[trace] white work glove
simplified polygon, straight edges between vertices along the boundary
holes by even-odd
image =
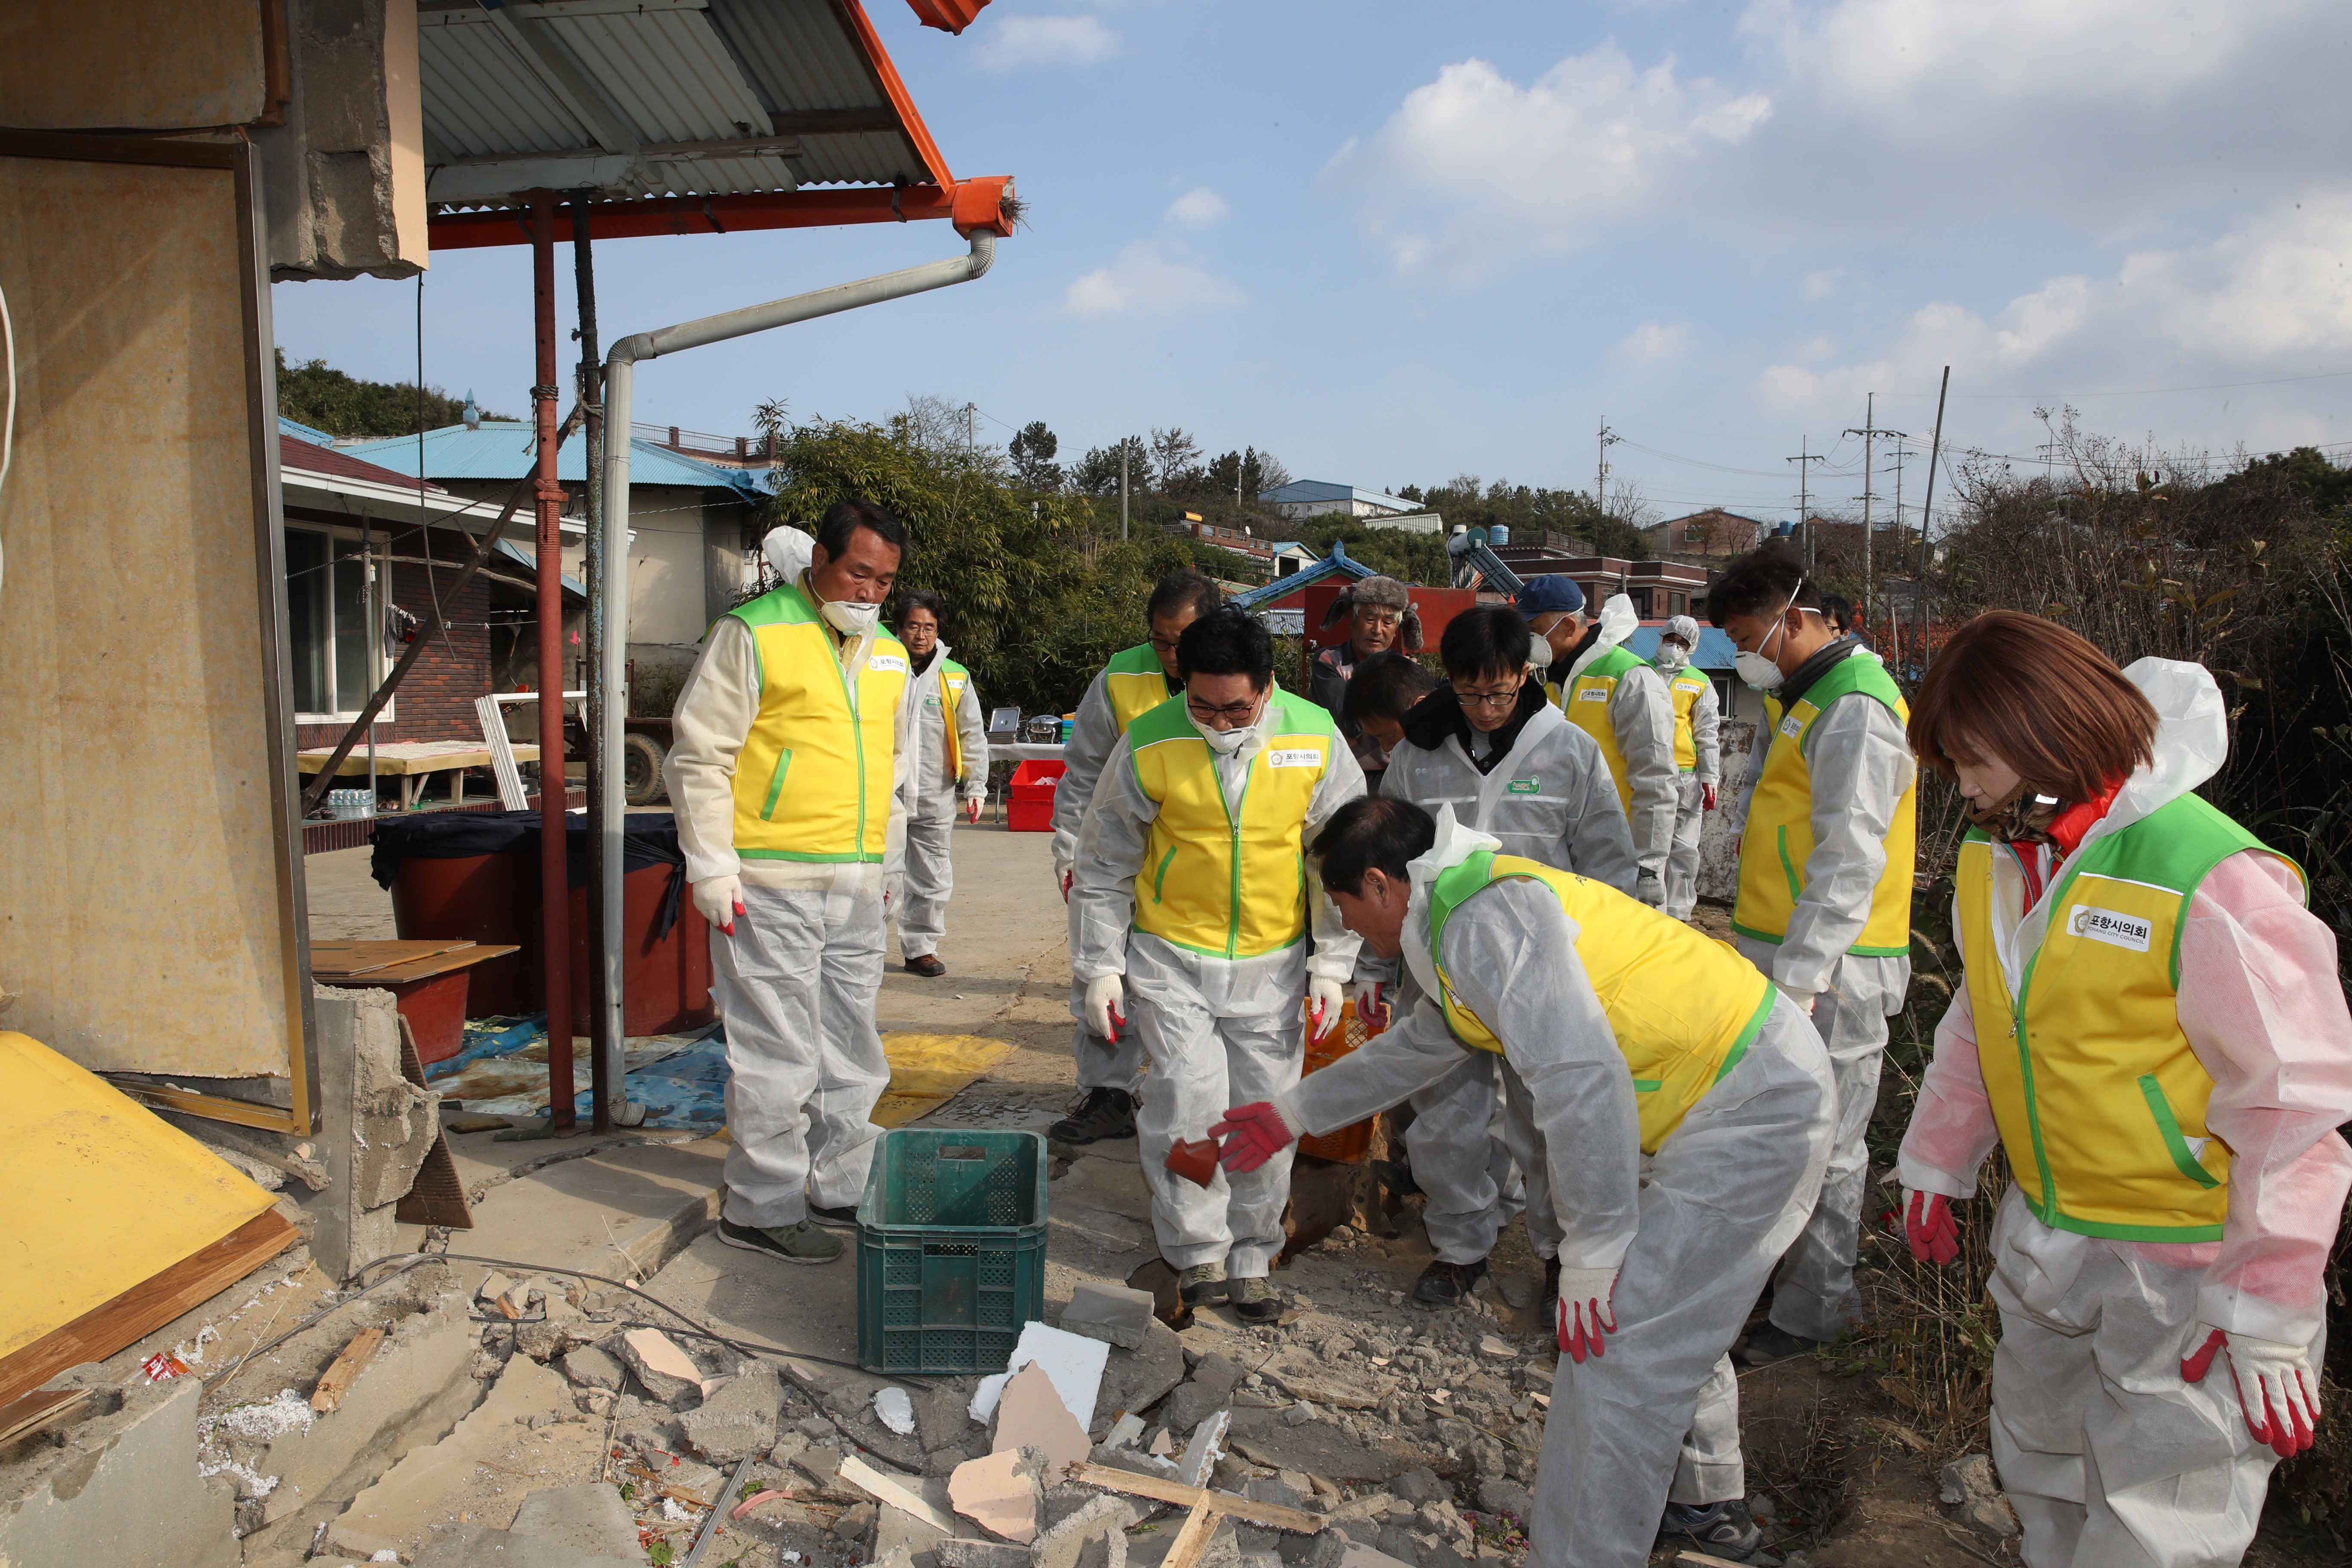
[[[1341,982],[1321,976],[1311,976],[1308,982],[1307,993],[1307,1009],[1310,1038],[1319,1042],[1340,1024],[1345,999]]]
[[[1646,906],[1655,909],[1662,907],[1664,900],[1663,879],[1657,873],[1644,870],[1638,873],[1633,895]]]
[[[1122,1012],[1123,983],[1120,974],[1106,974],[1088,983],[1084,1001],[1084,1008],[1089,1029],[1095,1035],[1117,1044],[1119,1029],[1128,1023]]]
[[[1385,981],[1359,982],[1354,987],[1353,995],[1357,1017],[1369,1035],[1383,1032],[1393,1022],[1391,1006],[1384,997]]]
[[[2318,1382],[2305,1349],[2213,1329],[2197,1351],[2180,1363],[2184,1382],[2200,1383],[2225,1344],[2243,1416],[2253,1437],[2284,1458],[2312,1447],[2319,1414]]]
[[[1617,1331],[1612,1300],[1618,1268],[1561,1268],[1557,1302],[1559,1348],[1578,1363],[1604,1352],[1603,1334]]]
[[[1819,993],[1801,991],[1776,981],[1774,984],[1778,990],[1809,1018],[1812,1016],[1814,1007],[1819,996]]]
[[[728,875],[705,879],[691,886],[691,892],[695,907],[712,926],[727,935],[733,935],[735,920],[745,913],[740,876]]]
[[[1070,899],[1074,879],[1074,862],[1057,859],[1055,863],[1055,880],[1066,906]]]

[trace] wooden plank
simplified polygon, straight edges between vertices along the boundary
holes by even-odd
[[[380,1326],[363,1331],[348,1342],[320,1378],[309,1403],[311,1410],[321,1415],[334,1412],[355,1378],[383,1342],[387,1331]]]
[[[951,1536],[961,1528],[956,1519],[930,1503],[920,1493],[887,1476],[853,1456],[844,1459],[837,1471],[838,1479],[862,1489],[886,1504],[906,1510]]]
[[[393,967],[472,948],[473,942],[458,940],[332,941],[312,942],[312,977],[323,980],[380,972]]]
[[[297,1229],[272,1208],[257,1215],[236,1230],[0,1361],[0,1401],[11,1401],[71,1366],[106,1359],[217,1294],[299,1239]]]
[[[398,963],[371,973],[344,980],[328,976],[314,976],[324,984],[348,984],[354,980],[381,984],[402,984],[433,978],[520,951],[513,944],[474,944],[466,948]]]
[[[1206,1548],[1220,1517],[1205,1491],[1193,1505],[1163,1559],[1161,1568],[1195,1568]]]
[[[1228,1514],[1262,1527],[1311,1534],[1323,1529],[1326,1521],[1315,1514],[1230,1493],[1189,1486],[1174,1480],[1086,1462],[1071,1469],[1071,1479],[1105,1489],[1188,1508],[1205,1504],[1217,1513]]]
[[[90,1399],[91,1391],[86,1387],[33,1393],[0,1408],[0,1447],[71,1415]]]

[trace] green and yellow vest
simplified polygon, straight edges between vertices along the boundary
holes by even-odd
[[[1639,1109],[1642,1150],[1654,1155],[1706,1091],[1737,1064],[1769,1016],[1776,993],[1769,981],[1730,947],[1601,883],[1528,859],[1481,851],[1440,876],[1430,889],[1429,921],[1431,963],[1440,980],[1442,1011],[1456,1039],[1467,1047],[1501,1054],[1505,1047],[1490,1028],[1456,997],[1441,953],[1444,926],[1463,902],[1503,879],[1528,878],[1546,884],[1578,927],[1576,953],[1598,995],[1632,1074]]]
[[[955,661],[942,659],[937,687],[936,704],[942,713],[945,734],[946,778],[960,784],[965,777],[959,727],[959,710],[970,684],[970,674],[967,668]]]
[[[1623,810],[1631,819],[1631,793],[1625,759],[1619,747],[1610,715],[1610,705],[1620,681],[1631,670],[1645,667],[1642,660],[1620,646],[1597,658],[1567,684],[1560,696],[1561,710],[1568,721],[1591,736],[1606,759]]]
[[[1119,732],[1123,735],[1137,718],[1165,702],[1178,689],[1168,680],[1156,651],[1148,642],[1115,654],[1106,664],[1102,672],[1107,698],[1110,702]]]
[[[742,858],[830,862],[883,860],[894,771],[897,710],[911,674],[907,649],[889,634],[877,632],[853,692],[843,672],[840,646],[798,584],[785,584],[730,612],[752,630],[760,680],[760,706],[734,769],[734,846]]]
[[[2039,1218],[2054,1228],[2116,1239],[2183,1244],[2220,1239],[2227,1215],[2231,1151],[2208,1132],[2205,1117],[2215,1083],[2193,1053],[2177,1018],[2179,939],[2191,898],[2211,868],[2231,854],[2266,847],[2204,800],[2187,795],[2079,851],[2048,891],[2048,934],[2026,961],[2016,998],[2010,997],[1996,944],[1991,907],[1995,855],[2016,853],[1973,829],[1962,844],[1956,874],[1956,903],[1983,1081],[2016,1183]]]
[[[1739,883],[1731,925],[1741,935],[1776,944],[1782,941],[1804,884],[1804,868],[1812,849],[1811,774],[1803,752],[1806,735],[1822,712],[1843,695],[1859,692],[1879,701],[1907,725],[1908,710],[1894,681],[1879,660],[1858,654],[1839,661],[1812,683],[1802,699],[1788,709],[1768,695],[1764,708],[1772,733],[1764,770],[1754,791],[1741,844]],[[1863,956],[1896,956],[1909,953],[1916,831],[1916,780],[1896,805],[1885,842],[1886,862],[1872,895],[1870,913],[1850,952]]]
[[[1668,679],[1667,683],[1675,711],[1675,760],[1679,770],[1687,773],[1696,771],[1697,759],[1692,718],[1696,704],[1708,689],[1710,683],[1707,678],[1686,666]]]
[[[1323,708],[1277,688],[1268,697],[1276,714],[1274,731],[1252,759],[1238,810],[1228,811],[1209,746],[1193,729],[1182,696],[1163,701],[1128,726],[1135,774],[1142,792],[1158,805],[1135,889],[1135,929],[1189,950],[1230,959],[1256,956],[1298,943],[1307,931],[1308,896],[1303,833],[1307,807],[1339,744],[1334,721]]]

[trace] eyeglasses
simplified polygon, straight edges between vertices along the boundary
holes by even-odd
[[[1486,693],[1472,692],[1454,692],[1455,700],[1462,708],[1475,710],[1487,709],[1507,709],[1517,701],[1524,684],[1523,680],[1502,691]]]
[[[1259,705],[1255,700],[1222,706],[1209,706],[1188,699],[1187,707],[1192,717],[1204,723],[1220,719],[1245,721],[1249,721]]]
[[[1162,653],[1172,654],[1176,651],[1180,638],[1163,637],[1154,635],[1148,637],[1149,644],[1155,649]]]

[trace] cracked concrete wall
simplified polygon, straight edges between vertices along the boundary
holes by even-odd
[[[17,1444],[0,1459],[0,1568],[53,1568],[61,1564],[105,1564],[107,1568],[237,1568],[243,1558],[232,1528],[233,1497],[224,1478],[207,1481],[197,1474],[197,1414],[204,1385],[193,1376],[115,1389],[95,1363],[70,1370],[45,1386],[94,1388],[93,1414]]]
[[[311,1143],[327,1170],[324,1190],[291,1194],[313,1219],[312,1255],[331,1279],[341,1281],[359,1268],[394,1250],[394,1205],[408,1190],[437,1130],[437,1094],[407,1082],[402,1075],[396,1003],[389,991],[313,987],[314,1008],[319,1037],[320,1133]]]
[[[412,278],[429,265],[423,131],[415,0],[275,0],[284,5],[292,90],[283,125],[253,132],[262,155],[272,280],[353,279],[362,274],[389,279]]]

